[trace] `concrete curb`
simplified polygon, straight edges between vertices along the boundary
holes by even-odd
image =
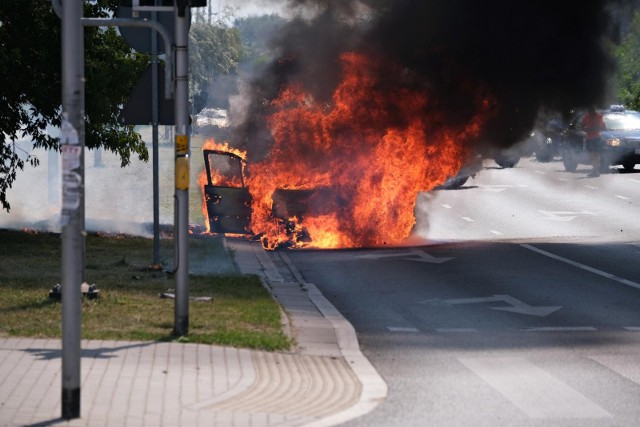
[[[351,369],[362,386],[360,396],[356,404],[347,409],[306,424],[309,427],[320,427],[337,425],[369,413],[384,401],[388,393],[387,385],[375,368],[363,354],[360,350],[356,332],[353,327],[341,314],[322,294],[314,284],[306,282],[300,273],[291,262],[286,253],[280,253],[281,258],[294,276],[296,283],[289,287],[289,291],[309,299],[325,321],[328,321],[334,332],[335,341],[340,355]],[[266,281],[269,286],[275,288],[274,284],[286,284],[274,263],[259,243],[251,246],[256,254]],[[294,328],[304,328],[310,322],[295,311],[297,307],[293,307],[288,304],[291,298],[280,298],[276,289],[274,295],[290,318]],[[317,343],[305,342],[301,351],[316,354],[326,354],[327,349],[326,345],[319,348]]]

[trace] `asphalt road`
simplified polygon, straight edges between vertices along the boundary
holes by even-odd
[[[363,352],[389,384],[389,397],[376,410],[346,425],[358,426],[640,426],[640,228],[636,225],[640,217],[640,173],[612,174],[587,179],[588,166],[575,173],[564,172],[560,162],[538,163],[524,158],[515,169],[498,169],[491,164],[461,189],[419,195],[416,232],[422,240],[414,238],[408,247],[381,249],[289,252],[285,253],[307,281],[314,283],[354,326]]]

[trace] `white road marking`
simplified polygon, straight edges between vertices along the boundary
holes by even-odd
[[[640,184],[640,180],[633,179],[629,178],[626,179],[626,180],[631,182],[638,183]]]
[[[588,266],[571,260],[551,253],[535,247],[531,245],[527,244],[521,244],[520,246],[530,250],[568,264],[573,266],[598,275],[635,288],[640,290],[640,284],[626,279],[620,278],[614,275]]]
[[[584,210],[580,212],[568,211],[555,211],[539,210],[537,211],[544,215],[544,219],[548,220],[568,222],[574,220],[577,216],[582,215],[587,215],[596,216],[596,213],[590,211]]]
[[[440,264],[454,259],[454,257],[436,257],[429,254],[421,250],[417,249],[412,249],[410,254],[418,257],[416,258],[404,258],[412,261],[424,262],[429,263],[435,263]]]
[[[416,328],[410,327],[396,327],[388,326],[388,330],[392,332],[408,332],[415,333],[420,331]]]
[[[637,360],[638,360],[636,355],[600,355],[598,356],[590,356],[591,359],[612,370],[637,384],[640,384],[640,365],[638,365]]]
[[[509,295],[504,295],[500,294],[487,297],[450,299],[446,300],[435,299],[423,301],[421,302],[436,305],[442,305],[447,306],[463,304],[479,304],[491,302],[502,302],[507,304],[510,306],[487,307],[491,309],[502,311],[512,312],[520,314],[537,316],[541,317],[545,317],[560,309],[560,306],[532,306],[521,301]]]
[[[539,170],[535,170],[534,172],[541,175],[545,175],[545,172]]]
[[[477,358],[458,358],[458,360],[499,392],[528,416],[534,419],[600,418],[610,418],[611,414],[571,387],[525,359],[518,357],[481,357]]]
[[[473,328],[438,328],[437,327],[436,332],[443,333],[465,333],[478,332],[478,330]]]
[[[623,329],[630,331],[635,331],[640,332],[640,327],[632,326],[628,327],[624,327]]]
[[[616,197],[623,200],[629,200],[629,197],[624,196],[620,195],[615,195],[615,197]]]
[[[355,255],[356,258],[369,259],[375,259],[397,257],[404,257],[404,260],[419,261],[417,262],[435,263],[440,264],[455,259],[452,257],[436,257],[418,249],[412,249],[410,250],[404,250],[388,252],[381,252],[369,253],[361,255]]]
[[[452,207],[450,205],[446,204],[442,204],[441,206],[447,209],[451,209]]]
[[[479,184],[478,186],[482,191],[495,192],[500,192],[505,190],[508,188],[512,188],[515,186],[513,185],[485,185]]]
[[[560,327],[539,327],[521,328],[520,330],[527,332],[569,332],[590,331],[597,331],[597,329],[593,327],[589,326],[582,326],[570,327],[562,326]]]
[[[598,189],[598,187],[589,185],[585,185],[585,187],[589,189],[594,190]]]
[[[460,217],[464,220],[468,222],[473,222],[475,221],[471,218],[467,217],[462,216],[464,217]]]
[[[567,211],[553,211],[539,210],[538,212],[542,213],[545,217],[545,219],[557,221],[562,221],[567,222],[571,221],[576,218],[575,212]]]
[[[492,234],[497,235],[501,235],[504,233],[499,232],[501,231],[493,230],[489,230]]]

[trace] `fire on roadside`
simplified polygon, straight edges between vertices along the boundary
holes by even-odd
[[[369,247],[398,244],[409,236],[415,223],[414,210],[417,194],[422,191],[429,191],[457,172],[471,154],[469,142],[478,135],[491,110],[491,98],[481,91],[476,95],[472,94],[476,112],[468,123],[446,126],[447,120],[431,105],[437,105],[437,100],[432,100],[427,89],[400,85],[393,91],[377,76],[392,75],[403,76],[403,71],[359,52],[341,54],[343,78],[334,91],[330,102],[319,102],[299,84],[288,84],[270,104],[270,114],[265,118],[274,142],[268,154],[263,160],[247,165],[246,183],[252,198],[252,214],[250,227],[254,234],[261,234],[264,247],[271,250],[288,241],[290,245],[320,248]],[[319,199],[322,208],[311,210],[301,217],[291,217],[287,223],[273,218],[273,196],[276,189],[291,190],[329,189]]]

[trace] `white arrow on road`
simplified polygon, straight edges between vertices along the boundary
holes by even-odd
[[[494,295],[490,297],[478,298],[448,299],[450,300],[431,300],[423,301],[431,304],[442,305],[471,304],[494,302],[504,302],[511,305],[510,307],[489,307],[490,309],[504,311],[514,312],[514,313],[544,317],[549,315],[563,307],[557,306],[531,306],[515,298],[508,295]]]
[[[545,216],[545,219],[557,221],[569,222],[576,218],[579,215],[587,215],[596,216],[596,213],[584,210],[580,212],[566,211],[553,211],[539,210],[539,212]]]
[[[539,210],[545,217],[545,219],[556,221],[562,221],[567,222],[571,221],[577,217],[576,212],[566,211],[553,211]]]
[[[436,257],[428,254],[423,251],[416,249],[412,249],[408,251],[404,250],[400,252],[372,253],[361,255],[356,255],[357,258],[368,259],[375,259],[397,257],[401,257],[406,260],[429,263],[435,263],[440,264],[448,261],[454,259],[453,257]]]

